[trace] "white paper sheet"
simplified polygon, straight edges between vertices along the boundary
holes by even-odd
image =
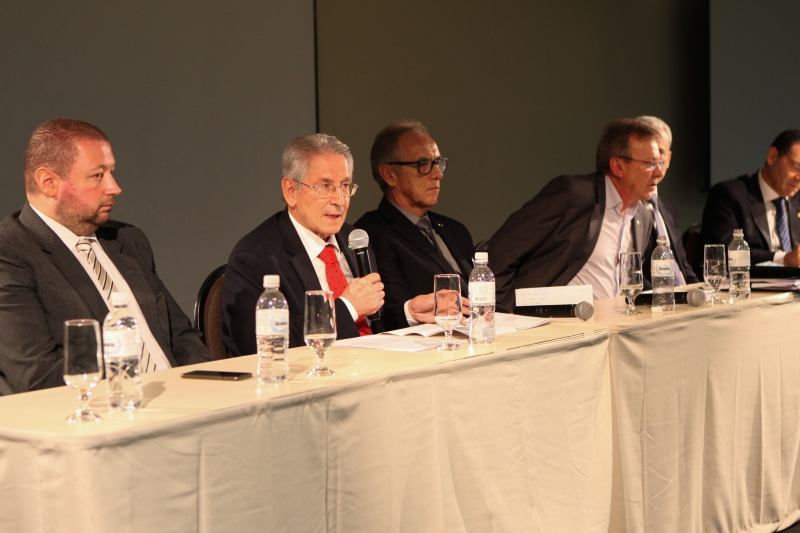
[[[338,347],[347,347],[373,349],[408,352],[418,352],[437,348],[438,346],[442,344],[442,340],[411,338],[406,337],[380,334],[382,335],[371,335],[341,340],[336,340],[334,345]]]

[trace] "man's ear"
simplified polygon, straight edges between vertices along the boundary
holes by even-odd
[[[281,186],[284,200],[289,208],[293,208],[297,203],[297,195],[299,192],[299,186],[297,182],[291,178],[287,177],[283,177],[281,182]]]
[[[382,164],[379,168],[380,175],[390,188],[397,187],[397,178],[395,174],[390,165],[386,164]]]
[[[775,163],[779,156],[777,148],[773,146],[771,146],[768,151],[766,159],[767,164],[771,166]]]
[[[60,183],[63,179],[58,174],[45,167],[39,167],[34,174],[34,180],[37,186],[38,191],[46,197],[49,198],[54,198],[58,193]]]
[[[622,175],[623,171],[622,170],[622,164],[619,158],[615,157],[612,157],[609,162],[610,171],[609,174],[609,178],[614,179],[619,179]]]

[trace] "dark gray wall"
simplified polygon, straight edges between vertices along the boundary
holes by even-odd
[[[99,126],[109,135],[117,161],[117,179],[123,191],[114,208],[113,217],[142,227],[152,242],[161,278],[188,314],[205,275],[226,260],[236,240],[282,206],[279,194],[280,154],[293,136],[315,132],[313,0],[269,2],[192,0],[142,0],[131,2],[35,0],[4,2],[0,11],[0,214],[20,209],[25,199],[22,181],[23,153],[32,130],[43,121],[57,117],[81,118]]]
[[[490,237],[508,216],[558,174],[593,172],[596,143],[602,126],[612,118],[650,114],[661,116],[674,129],[673,164],[659,192],[677,204],[684,227],[700,219],[708,168],[708,3],[694,0],[640,2],[632,0],[540,2],[509,0],[482,2],[455,0],[425,1],[317,0],[319,57],[320,129],[350,144],[356,160],[356,179],[362,186],[350,207],[349,222],[377,206],[381,193],[370,176],[368,157],[374,135],[384,126],[403,117],[424,121],[450,163],[436,210],[465,222],[476,241]]]
[[[800,107],[797,102],[800,83],[800,38],[796,27],[800,18],[800,2],[792,0],[711,0],[711,177],[713,182],[723,181],[757,169],[763,165],[767,150],[774,138],[784,129],[800,129]]]

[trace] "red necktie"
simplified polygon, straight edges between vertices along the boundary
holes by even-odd
[[[346,278],[341,268],[333,245],[327,244],[318,257],[325,263],[326,279],[335,299],[339,298],[348,285]],[[356,323],[358,329],[361,336],[372,334],[368,324],[364,317],[359,317]]]

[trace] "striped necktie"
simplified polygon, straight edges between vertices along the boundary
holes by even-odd
[[[782,250],[787,253],[792,251],[793,248],[789,230],[787,209],[786,208],[786,200],[782,197],[779,197],[773,200],[776,207],[776,226]]]
[[[118,290],[108,273],[102,265],[92,247],[92,240],[82,236],[79,240],[76,246],[77,250],[83,255],[91,266],[101,288],[101,293],[107,302],[110,310],[111,306],[111,294]],[[142,340],[141,356],[142,366],[145,373],[165,367],[162,365],[158,365],[154,357],[152,358],[149,350]]]

